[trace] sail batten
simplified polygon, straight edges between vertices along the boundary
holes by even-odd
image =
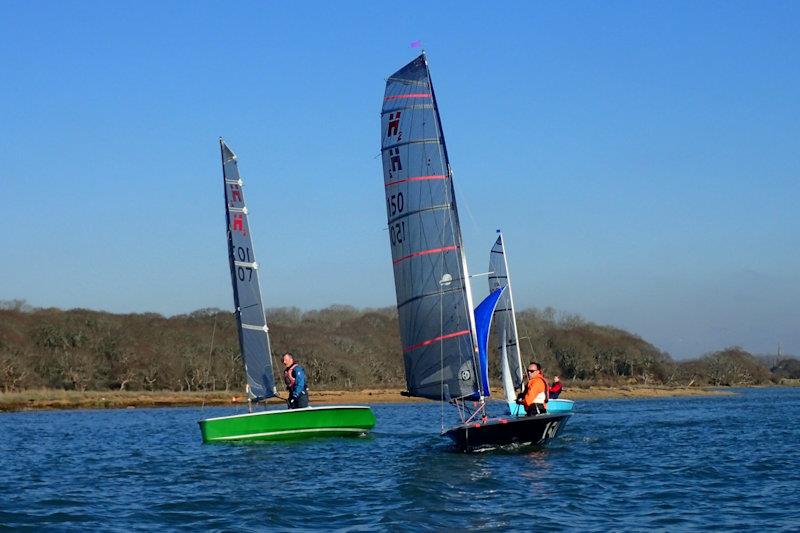
[[[240,325],[242,328],[247,329],[259,331],[263,331],[267,332],[269,328],[265,325],[258,325],[244,324],[244,323]]]
[[[420,294],[408,300],[402,302],[398,302],[397,308],[400,308],[422,298],[430,298],[438,296],[452,292],[457,292],[462,290],[460,287],[458,288],[445,290],[424,294]]]
[[[448,160],[433,89],[425,58],[422,54],[387,79],[381,116],[381,148],[387,216],[402,346],[408,391],[412,395],[435,399],[474,397],[481,393],[477,374],[475,330],[468,276]]]
[[[438,180],[442,180],[447,179],[447,175],[430,175],[428,176],[419,176],[409,177],[404,179],[391,182],[385,184],[385,187],[389,187],[395,185],[408,182],[419,181]]]
[[[401,111],[415,109],[433,109],[433,103],[415,103],[407,106],[391,108],[391,109],[381,112],[381,116],[387,113],[392,113],[396,111]]]
[[[419,98],[430,98],[433,96],[429,93],[410,93],[412,94],[407,94],[393,95],[385,97],[384,100],[385,101],[400,99]]]
[[[422,144],[433,144],[440,145],[440,140],[437,138],[430,138],[426,139],[418,139],[410,141],[397,142],[386,146],[382,149],[382,152],[389,151],[396,148]],[[436,108],[431,107],[432,111]]]
[[[223,140],[220,140],[223,166],[223,177],[229,261],[240,347],[244,363],[247,381],[247,392],[251,399],[272,397],[276,394],[271,357],[271,349],[267,323],[265,318],[259,282],[259,266],[255,259],[249,223],[249,214],[244,201],[243,182],[239,174],[237,158]]]

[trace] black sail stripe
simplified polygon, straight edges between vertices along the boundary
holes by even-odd
[[[513,341],[507,341],[505,345],[504,346],[501,342],[498,346],[498,348],[502,348],[503,346],[508,347],[515,347],[517,346],[517,342]]]
[[[400,303],[398,303],[397,308],[399,309],[409,304],[419,300],[425,298],[442,295],[454,292],[457,292],[463,290],[460,286],[455,288],[434,292],[418,295],[404,301]]]
[[[403,85],[414,85],[422,87],[429,87],[429,83],[427,82],[412,80],[402,78],[389,77],[387,80],[387,88],[390,81],[395,81],[399,82]],[[388,94],[388,88],[386,94],[388,96],[395,96]]]

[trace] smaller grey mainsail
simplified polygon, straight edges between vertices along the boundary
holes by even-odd
[[[510,275],[509,273],[502,232],[498,231],[499,235],[490,252],[489,269],[491,273],[488,278],[490,292],[502,287],[508,287],[501,297],[495,310],[494,320],[497,336],[500,340],[499,350],[501,358],[501,368],[508,369],[510,379],[514,389],[520,389],[523,381],[521,354],[518,344],[517,326],[515,316]],[[503,379],[507,397],[511,393]]]
[[[248,219],[248,211],[244,201],[243,184],[239,174],[236,156],[220,138],[222,159],[228,248],[235,309],[241,351],[245,366],[248,394],[251,399],[272,397],[276,394],[271,357],[270,340],[262,303],[259,281],[259,266],[255,258]]]

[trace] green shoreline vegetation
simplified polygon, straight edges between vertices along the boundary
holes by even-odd
[[[30,308],[21,300],[0,302],[0,409],[230,404],[243,391],[243,374],[233,313],[206,308],[189,314],[167,317],[154,313],[118,314],[82,309],[63,310]],[[617,328],[594,324],[574,315],[560,314],[551,309],[527,309],[517,314],[524,356],[542,362],[547,376],[560,375],[567,388],[580,398],[584,391],[618,391],[607,398],[631,396],[624,391],[663,396],[663,390],[705,394],[704,388],[714,387],[794,384],[800,377],[800,361],[791,356],[755,356],[738,347],[729,347],[689,360],[676,359],[636,335]],[[344,305],[304,312],[292,307],[267,310],[274,355],[291,350],[306,369],[314,393],[340,401],[353,397],[362,402],[405,401],[398,393],[405,386],[396,311],[392,308],[358,310]],[[489,372],[496,380],[500,373],[495,357]]]

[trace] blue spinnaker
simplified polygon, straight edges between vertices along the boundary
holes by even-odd
[[[490,397],[490,392],[488,374],[488,342],[490,329],[493,315],[496,306],[506,287],[501,287],[491,293],[479,304],[474,313],[475,319],[477,340],[479,352],[480,382],[485,397]]]

